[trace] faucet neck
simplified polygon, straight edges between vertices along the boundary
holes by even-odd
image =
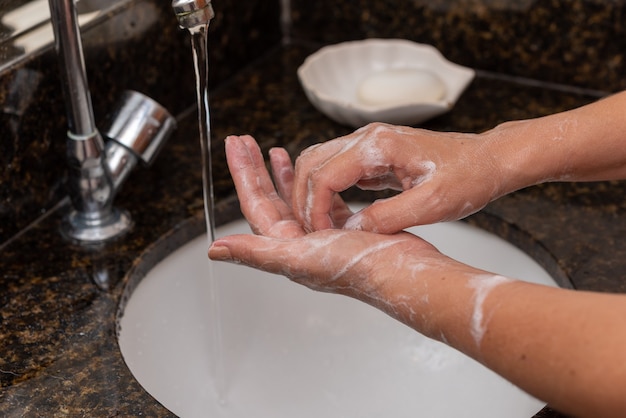
[[[96,128],[84,61],[83,51],[76,11],[75,0],[49,0],[51,20],[55,36],[55,42],[60,62],[60,74],[66,102],[69,130],[72,136],[80,140],[86,137],[93,137]]]

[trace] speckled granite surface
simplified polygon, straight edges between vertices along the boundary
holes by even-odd
[[[202,232],[200,170],[194,113],[181,120],[178,132],[152,167],[135,172],[132,179],[134,185],[121,192],[117,203],[134,214],[135,229],[119,241],[91,250],[74,246],[62,240],[57,230],[63,206],[4,248],[0,264],[0,309],[2,352],[0,359],[0,415],[9,417],[34,416],[169,416],[168,412],[141,389],[123,363],[116,341],[116,315],[130,289],[150,266],[184,242]],[[571,280],[575,287],[605,291],[626,291],[626,280],[620,279],[626,269],[625,219],[626,205],[623,199],[626,183],[599,183],[595,184],[551,184],[527,189],[496,201],[470,221],[511,240],[539,260],[558,280]],[[293,155],[307,145],[347,133],[349,129],[334,123],[313,109],[302,94],[294,70],[313,49],[296,45],[279,49],[253,67],[238,75],[236,81],[213,92],[212,99],[216,192],[219,197],[219,223],[238,216],[223,158],[222,140],[228,133],[254,133],[264,149],[284,144]],[[585,104],[595,98],[479,76],[466,92],[453,111],[427,124],[430,129],[482,131],[511,118],[532,117]],[[541,417],[558,417],[557,413],[544,409]]]
[[[626,80],[623,76],[626,70],[626,0],[578,0],[383,0],[379,1],[349,0],[320,1],[292,0],[293,18],[293,37],[327,43],[371,37],[402,38],[434,45],[452,61],[475,68],[599,90],[614,91],[626,88]]]
[[[194,111],[184,113],[194,99],[188,42],[169,13],[169,1],[133,0],[131,8],[83,36],[97,115],[104,113],[120,89],[133,88],[148,93],[181,117],[179,129],[152,167],[136,169],[115,202],[132,213],[136,226],[126,237],[100,248],[84,249],[62,240],[57,229],[66,207],[63,202],[64,148],[64,112],[60,104],[55,59],[49,52],[0,79],[0,239],[0,417],[102,416],[172,416],[144,392],[125,367],[116,342],[116,318],[124,302],[147,269],[184,242],[203,232],[200,168]],[[211,25],[212,86],[212,110],[218,223],[238,216],[220,140],[230,133],[253,133],[265,148],[283,144],[294,156],[307,145],[348,133],[349,129],[334,123],[312,109],[295,79],[295,67],[320,44],[367,37],[400,37],[433,44],[454,61],[483,70],[451,112],[424,125],[429,129],[479,132],[506,120],[538,116],[575,107],[596,99],[599,90],[613,91],[626,87],[624,72],[626,47],[625,0],[476,1],[472,0],[292,1],[290,35],[296,44],[280,48],[279,1],[245,0],[238,2],[214,2],[221,18]],[[531,254],[565,286],[609,292],[626,292],[626,263],[624,182],[579,184],[548,184],[523,190],[493,203],[468,220],[509,240]],[[224,84],[236,72],[260,55],[266,57]],[[566,85],[548,85],[510,77],[517,75]],[[543,418],[560,417],[547,408],[538,415]],[[361,193],[348,193],[354,199],[366,198]],[[24,228],[43,213],[44,217],[28,228]],[[111,45],[112,32],[121,37]]]

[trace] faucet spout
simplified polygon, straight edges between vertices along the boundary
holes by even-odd
[[[198,26],[204,26],[209,24],[210,20],[214,18],[215,14],[210,0],[172,0],[172,6],[179,21],[179,25],[184,29],[192,29]]]
[[[62,225],[62,233],[69,238],[81,242],[102,242],[121,235],[132,226],[130,215],[113,207],[113,200],[116,192],[139,159],[147,163],[151,161],[163,142],[175,128],[174,118],[164,109],[151,99],[136,92],[126,93],[107,133],[109,140],[106,145],[96,126],[87,79],[76,9],[75,0],[49,0],[51,18],[60,65],[60,72],[68,117],[67,154],[69,166],[67,185],[73,209],[66,217]]]

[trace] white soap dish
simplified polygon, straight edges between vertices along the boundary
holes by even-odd
[[[317,109],[339,123],[355,127],[359,127],[371,122],[383,122],[401,125],[416,125],[450,110],[475,76],[474,70],[448,61],[437,49],[432,46],[401,39],[369,39],[360,41],[351,41],[324,47],[307,58],[298,70],[298,77],[308,98]]]

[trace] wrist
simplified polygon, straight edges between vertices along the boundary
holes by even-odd
[[[547,181],[554,180],[559,177],[558,168],[554,166],[555,158],[551,154],[554,150],[552,146],[542,139],[553,134],[551,130],[558,130],[547,118],[506,122],[480,135],[483,142],[482,151],[485,159],[488,159],[493,166],[493,175],[498,177],[499,189],[495,198],[520,189]]]

